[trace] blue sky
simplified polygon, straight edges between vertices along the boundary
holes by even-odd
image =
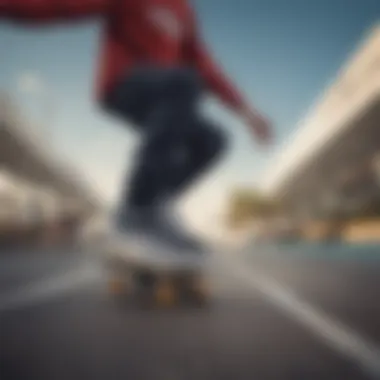
[[[376,0],[233,0],[195,0],[195,4],[204,36],[216,58],[254,104],[263,109],[273,120],[277,136],[276,147],[280,146],[293,131],[298,120],[303,117],[315,99],[321,92],[363,37],[370,26],[380,19],[380,2]],[[135,146],[135,139],[121,123],[111,119],[99,112],[93,102],[92,93],[98,47],[100,26],[96,21],[69,27],[63,26],[35,29],[0,25],[0,43],[1,59],[0,86],[15,92],[15,84],[36,73],[41,79],[46,90],[45,95],[17,94],[28,113],[37,120],[48,123],[55,146],[81,168],[107,199],[114,199],[123,174],[130,161],[130,156]],[[208,218],[216,216],[215,210],[220,210],[226,193],[235,186],[256,184],[273,158],[273,150],[265,150],[255,145],[241,123],[232,115],[223,110],[215,101],[208,101],[206,111],[221,123],[232,136],[232,148],[221,165],[193,191],[186,198],[189,209],[209,207]],[[43,116],[41,111],[49,107],[49,113]],[[200,212],[196,220],[205,219]]]

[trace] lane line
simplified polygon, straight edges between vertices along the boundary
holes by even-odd
[[[98,274],[95,267],[90,265],[82,268],[72,270],[38,282],[16,291],[11,291],[3,295],[0,295],[0,312],[13,310],[35,305],[53,299],[70,291],[76,289],[80,286],[90,282],[97,278]]]
[[[260,292],[264,298],[290,316],[312,332],[336,351],[360,365],[369,375],[380,378],[380,349],[377,345],[362,337],[357,333],[326,313],[316,308],[295,294],[293,290],[279,283],[268,276],[257,273],[246,266],[240,265],[234,260],[229,259],[228,268],[229,273],[235,275],[237,279],[242,280],[254,290]],[[0,296],[0,312],[18,309],[38,304],[55,298],[69,291],[77,288],[98,278],[99,274],[98,268],[92,264],[40,282],[21,290]]]
[[[329,315],[313,306],[295,294],[291,289],[284,286],[268,276],[257,273],[253,270],[241,265],[234,265],[234,272],[238,279],[242,280],[253,289],[260,292],[264,298],[271,302],[276,307],[286,313],[312,332],[336,351],[360,365],[363,370],[370,376],[374,376],[376,379],[380,378],[380,347],[374,343],[364,338],[357,333]],[[232,269],[231,262],[228,268]]]

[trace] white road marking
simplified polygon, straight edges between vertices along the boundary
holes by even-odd
[[[278,308],[285,312],[293,318],[311,331],[336,351],[360,365],[363,370],[371,376],[380,377],[380,347],[362,337],[354,331],[325,313],[319,310],[299,297],[290,289],[286,287],[267,276],[256,273],[252,270],[242,265],[234,265],[234,274],[255,290],[260,292],[264,297]],[[228,267],[232,269],[231,262]]]
[[[91,281],[96,278],[98,274],[95,267],[91,266],[87,266],[87,267],[76,269],[48,279],[43,280],[19,290],[0,295],[0,312],[18,309],[38,304],[55,298],[71,290],[75,290],[80,286]]]
[[[267,276],[257,273],[247,266],[239,265],[237,261],[228,259],[227,270],[254,290],[260,292],[266,299],[307,328],[332,348],[359,364],[366,372],[373,376],[380,377],[380,348],[340,322],[303,300],[290,289]],[[28,306],[32,306],[56,297],[98,278],[99,272],[95,266],[87,266],[44,281],[19,291],[0,296],[0,311],[13,310]]]

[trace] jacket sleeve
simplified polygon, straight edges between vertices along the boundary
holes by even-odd
[[[225,104],[232,109],[235,110],[242,108],[245,103],[242,95],[230,80],[222,71],[219,65],[214,60],[208,51],[204,43],[198,34],[196,24],[195,17],[192,15],[190,27],[186,37],[183,49],[184,59],[186,63],[196,67],[200,73],[208,89],[215,95]]]
[[[94,17],[107,13],[113,0],[0,0],[0,19],[4,18],[13,21],[37,23],[46,23],[58,21],[68,21]]]

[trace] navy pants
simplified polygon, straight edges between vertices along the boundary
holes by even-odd
[[[134,70],[120,83],[113,90],[108,97],[105,104],[108,111],[132,123],[137,132],[141,135],[141,146],[138,152],[130,181],[125,187],[123,198],[123,207],[134,206],[152,206],[161,201],[178,195],[194,181],[225,150],[226,138],[223,132],[203,117],[199,111],[199,105],[203,92],[202,83],[196,72],[190,69],[167,69],[151,67],[142,67]]]

